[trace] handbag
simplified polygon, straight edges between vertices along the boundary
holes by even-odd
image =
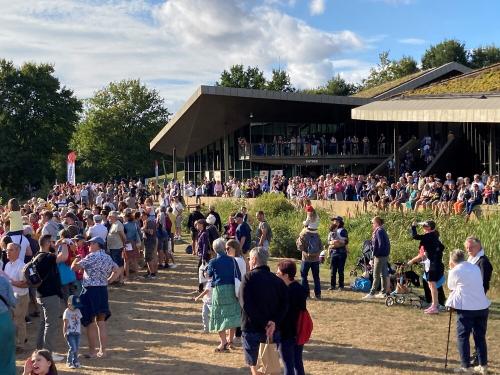
[[[76,281],[76,274],[66,263],[62,262],[57,264],[60,278],[61,285],[63,286],[71,283],[75,281]]]
[[[297,325],[297,345],[303,345],[309,341],[313,328],[313,322],[311,317],[307,309],[300,311],[298,320]]]
[[[239,294],[240,290],[241,282],[240,278],[238,276],[237,269],[238,265],[236,260],[233,257],[234,267],[234,282],[235,294],[236,298],[239,298]]]
[[[272,338],[267,337],[266,343],[260,343],[258,356],[257,363],[257,371],[262,374],[267,375],[275,375],[282,374],[282,372],[279,358],[279,354],[277,349],[277,345],[272,342]]]

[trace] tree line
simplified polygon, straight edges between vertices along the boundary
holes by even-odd
[[[161,155],[149,151],[149,143],[168,121],[170,114],[164,101],[156,90],[149,88],[138,79],[130,79],[111,83],[96,92],[91,98],[82,100],[76,97],[72,90],[62,85],[55,75],[53,65],[28,62],[16,67],[11,61],[0,59],[0,196],[29,195],[31,190],[47,187],[56,180],[66,180],[66,156],[70,149],[77,152],[77,180],[104,180],[121,177],[151,176],[154,160],[160,159]],[[422,56],[420,68],[414,59],[406,56],[398,60],[390,60],[388,52],[380,53],[380,63],[371,70],[369,76],[359,85],[347,82],[337,74],[322,86],[301,92],[334,95],[350,95],[364,88],[368,88],[425,69],[436,67],[453,60],[474,68],[479,68],[500,61],[500,49],[494,46],[480,47],[468,52],[464,44],[454,40],[446,40],[429,48]],[[291,83],[288,73],[282,69],[273,70],[271,78],[267,80],[260,68],[235,65],[228,70],[224,70],[215,85],[222,86],[292,92],[297,91]]]
[[[379,54],[379,61],[376,67],[371,68],[368,76],[359,84],[349,83],[339,75],[335,75],[324,84],[315,88],[299,90],[295,89],[291,83],[288,73],[283,70],[273,70],[272,77],[268,82],[265,78],[264,73],[257,67],[249,67],[245,70],[244,65],[234,65],[228,70],[224,70],[217,85],[227,87],[262,89],[290,92],[300,91],[305,93],[347,96],[362,90],[371,88],[421,71],[435,68],[450,62],[457,62],[463,65],[476,69],[500,62],[500,49],[494,45],[480,46],[469,51],[465,49],[466,44],[454,39],[447,39],[435,45],[431,45],[424,53],[419,64],[412,56],[404,56],[400,59],[390,59],[388,50]]]

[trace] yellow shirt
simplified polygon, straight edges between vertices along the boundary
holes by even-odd
[[[10,221],[10,228],[9,226],[10,231],[23,231],[23,225],[21,213],[20,211],[11,211],[8,213],[8,217]]]
[[[171,231],[173,233],[175,233],[176,229],[176,215],[175,215],[172,213],[168,213],[168,216],[172,224]]]

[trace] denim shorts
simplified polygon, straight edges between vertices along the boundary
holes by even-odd
[[[119,267],[123,267],[124,265],[124,260],[122,254],[123,249],[110,249],[110,255],[112,259],[117,265]]]
[[[244,354],[246,364],[250,366],[255,366],[257,363],[259,349],[260,343],[266,343],[266,337],[265,333],[249,332],[242,331],[242,343]],[[273,336],[273,343],[280,343],[280,334],[276,331]]]

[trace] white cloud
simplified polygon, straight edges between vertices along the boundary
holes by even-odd
[[[234,64],[257,65],[268,74],[278,61],[289,70],[293,84],[299,87],[312,87],[322,84],[335,73],[334,61],[339,59],[346,52],[366,48],[366,42],[353,31],[325,32],[283,12],[280,7],[266,4],[249,6],[244,0],[169,0],[155,5],[145,0],[109,0],[98,2],[94,0],[26,0],[19,2],[0,0],[2,32],[0,38],[2,57],[21,65],[24,61],[51,62],[55,64],[57,76],[80,97],[87,97],[111,81],[127,78],[140,78],[159,91],[166,99],[170,109],[177,110],[199,84],[214,84],[222,70]],[[356,71],[357,66],[350,66],[343,74]]]
[[[311,15],[319,15],[324,13],[326,9],[326,5],[325,0],[310,0],[309,7],[309,8]]]
[[[404,44],[417,45],[421,45],[427,43],[427,41],[423,39],[417,38],[402,38],[404,39],[399,39],[398,42]]]

